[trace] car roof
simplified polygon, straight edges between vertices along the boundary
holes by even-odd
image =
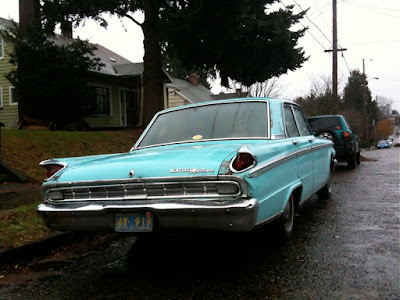
[[[337,117],[344,117],[341,115],[318,115],[320,116],[315,116],[309,117],[306,119],[318,118],[322,118]]]
[[[267,101],[271,103],[279,103],[277,104],[289,103],[297,105],[297,104],[292,101],[288,100],[274,98],[264,97],[245,97],[243,98],[239,98],[227,99],[208,101],[207,102],[193,103],[176,107],[166,109],[159,112],[160,113],[177,110],[184,108],[203,106],[213,104],[233,103],[235,102],[256,101]]]

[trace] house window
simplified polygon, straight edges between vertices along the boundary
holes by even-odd
[[[106,87],[95,86],[91,86],[93,89],[95,97],[95,114],[98,115],[110,115],[111,113],[110,106],[111,108],[110,92],[110,88]]]
[[[121,114],[121,126],[127,126],[130,128],[134,128],[140,124],[141,108],[141,104],[140,87],[135,89],[122,89],[120,92]]]
[[[0,108],[3,108],[3,94],[2,87],[0,87]]]
[[[18,96],[15,88],[13,87],[9,87],[9,93],[10,105],[18,105]]]
[[[4,40],[0,34],[0,59],[3,59],[4,57]]]

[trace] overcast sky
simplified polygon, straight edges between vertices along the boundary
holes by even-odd
[[[362,61],[365,60],[365,68],[373,98],[379,95],[393,100],[392,108],[400,111],[400,34],[398,30],[400,26],[400,0],[337,0],[338,30],[338,43],[340,48],[347,48],[347,51],[339,53],[338,60],[339,93],[341,93],[349,75],[349,70],[358,69],[362,72]],[[307,15],[301,22],[300,27],[309,27],[308,31],[300,41],[299,46],[303,47],[309,59],[301,68],[280,78],[280,85],[284,87],[282,97],[290,99],[307,94],[310,90],[314,81],[324,77],[331,77],[332,71],[332,55],[323,51],[332,48],[332,0],[282,0],[278,5],[294,5],[296,12],[309,9]],[[114,17],[110,19],[109,26],[107,30],[88,20],[83,27],[74,30],[74,36],[102,45],[134,62],[143,62],[143,35],[139,27],[128,19],[119,19]],[[0,17],[11,18],[18,22],[18,0],[0,0]],[[217,93],[221,90],[217,84],[212,88],[213,92]],[[373,79],[378,76],[379,80]]]

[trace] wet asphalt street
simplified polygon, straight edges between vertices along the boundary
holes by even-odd
[[[333,176],[333,197],[328,200],[318,200],[315,196],[304,206],[295,220],[295,231],[290,241],[282,244],[272,231],[273,227],[269,225],[261,231],[253,234],[226,236],[194,235],[178,239],[172,238],[156,244],[146,243],[139,238],[138,242],[131,236],[99,237],[97,245],[74,245],[57,250],[50,256],[19,264],[0,274],[0,299],[400,299],[400,148],[362,152],[367,159],[355,170],[348,170],[345,164],[339,164]]]

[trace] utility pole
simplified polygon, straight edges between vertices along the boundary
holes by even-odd
[[[367,81],[365,71],[365,61],[366,60],[362,59],[362,67],[363,73],[362,71],[364,81],[363,94],[363,110],[364,128],[363,127],[364,134],[364,138],[367,142],[368,138],[367,135],[368,127],[367,122],[368,124],[367,117],[367,96],[366,98],[367,92]]]
[[[337,45],[337,5],[336,0],[332,0],[333,10],[333,22],[332,20],[333,28],[333,35],[332,44],[333,54],[332,75],[332,83],[333,95],[335,103],[336,105],[337,97],[337,79],[338,81],[337,74],[337,54],[338,50]]]
[[[332,33],[333,31],[332,46],[332,50],[325,50],[325,52],[332,52],[332,89],[333,98],[335,105],[336,108],[337,106],[338,92],[338,79],[337,70],[338,66],[337,59],[337,55],[338,51],[344,51],[348,50],[344,48],[342,49],[338,49],[337,41],[337,1],[333,0],[332,3],[333,18],[332,20],[333,28]]]
[[[363,107],[364,127],[364,139],[369,142],[370,136],[370,131],[369,116],[367,110],[368,101],[367,97],[368,83],[366,72],[365,64],[365,60],[363,57],[362,61],[362,65],[363,85]],[[378,80],[380,78],[378,77],[372,77],[374,78],[370,78],[370,80],[374,79]]]

